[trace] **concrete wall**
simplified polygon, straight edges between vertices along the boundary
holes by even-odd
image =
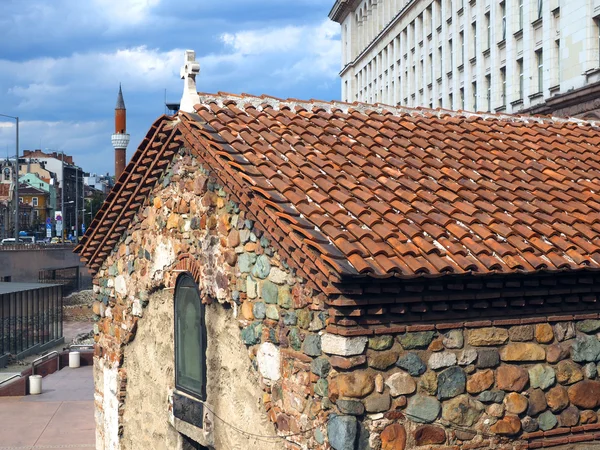
[[[49,246],[43,249],[5,250],[0,246],[0,278],[10,276],[12,282],[34,282],[38,280],[38,272],[43,269],[72,267],[79,266],[83,286],[89,286],[91,282],[91,278],[87,269],[80,260],[78,255],[73,253],[71,248],[53,248]]]

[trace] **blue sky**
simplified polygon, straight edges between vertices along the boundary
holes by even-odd
[[[267,94],[278,97],[334,100],[340,97],[340,56],[339,25],[329,21],[327,15],[335,0],[0,0],[0,113],[20,117],[20,149],[61,150],[73,155],[76,163],[86,171],[99,173],[114,172],[113,150],[109,140],[114,127],[114,109],[119,82],[123,85],[131,141],[127,154],[128,160],[154,120],[164,112],[164,89],[169,101],[179,101],[183,87],[179,74],[185,49],[194,49],[202,69],[197,81],[198,91]],[[0,155],[14,154],[15,138],[14,122],[0,118]]]

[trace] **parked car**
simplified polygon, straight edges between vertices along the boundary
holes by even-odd
[[[16,243],[15,238],[4,238],[0,243],[2,245],[13,245]],[[18,244],[22,244],[26,243],[24,240],[20,239],[18,240]]]
[[[62,243],[63,242],[61,238],[57,237],[52,237],[50,242],[51,244],[55,244]]]

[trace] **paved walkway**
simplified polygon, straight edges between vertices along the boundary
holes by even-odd
[[[95,449],[95,433],[93,396],[94,392],[92,366],[88,366],[75,369],[65,368],[42,379],[42,394],[22,397],[0,397],[0,450],[27,450],[68,448],[72,450]]]

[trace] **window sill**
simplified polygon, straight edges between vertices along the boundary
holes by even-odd
[[[594,75],[598,73],[600,73],[600,68],[594,68],[596,69],[591,69],[584,72],[583,71],[583,75],[584,75],[587,77]]]
[[[476,63],[476,59],[477,59],[475,55],[474,57],[472,57],[469,61],[471,65],[474,65]]]
[[[513,36],[517,39],[521,38],[523,35],[523,30],[521,27],[521,29],[515,32]]]
[[[484,57],[488,57],[490,54],[491,50],[488,46],[488,48],[482,52],[484,56]]]
[[[464,8],[462,6],[457,12],[458,15],[461,16],[462,16],[464,12]]]
[[[430,90],[431,92],[433,84],[433,83],[428,83],[427,87],[429,91]]]
[[[452,79],[452,75],[453,73],[454,72],[451,71],[447,72],[447,77],[448,79]]]
[[[449,17],[446,21],[449,26],[452,22],[452,17]]]
[[[505,47],[506,45],[506,39],[503,39],[497,43],[498,48],[502,48],[501,49]]]
[[[537,19],[535,20],[530,24],[534,27],[536,27],[542,24],[543,20],[542,16]]]
[[[543,97],[543,91],[540,91],[531,95],[529,95],[529,99],[531,100],[535,100],[535,99]]]
[[[427,35],[427,38],[430,42],[432,39],[432,33],[430,33]]]
[[[505,112],[506,110],[506,105],[502,105],[500,106],[496,108],[495,107],[495,112],[497,113],[501,112]]]
[[[523,104],[523,100],[524,99],[520,98],[516,100],[512,102],[511,101],[511,106],[515,107],[516,106],[522,105]]]
[[[550,93],[555,93],[559,91],[560,89],[560,84],[557,84],[557,85],[550,87],[549,90]]]
[[[436,28],[437,33],[441,33],[442,27],[441,23],[437,28],[437,30]]]
[[[460,64],[457,68],[458,71],[462,72],[464,69],[464,64]]]

